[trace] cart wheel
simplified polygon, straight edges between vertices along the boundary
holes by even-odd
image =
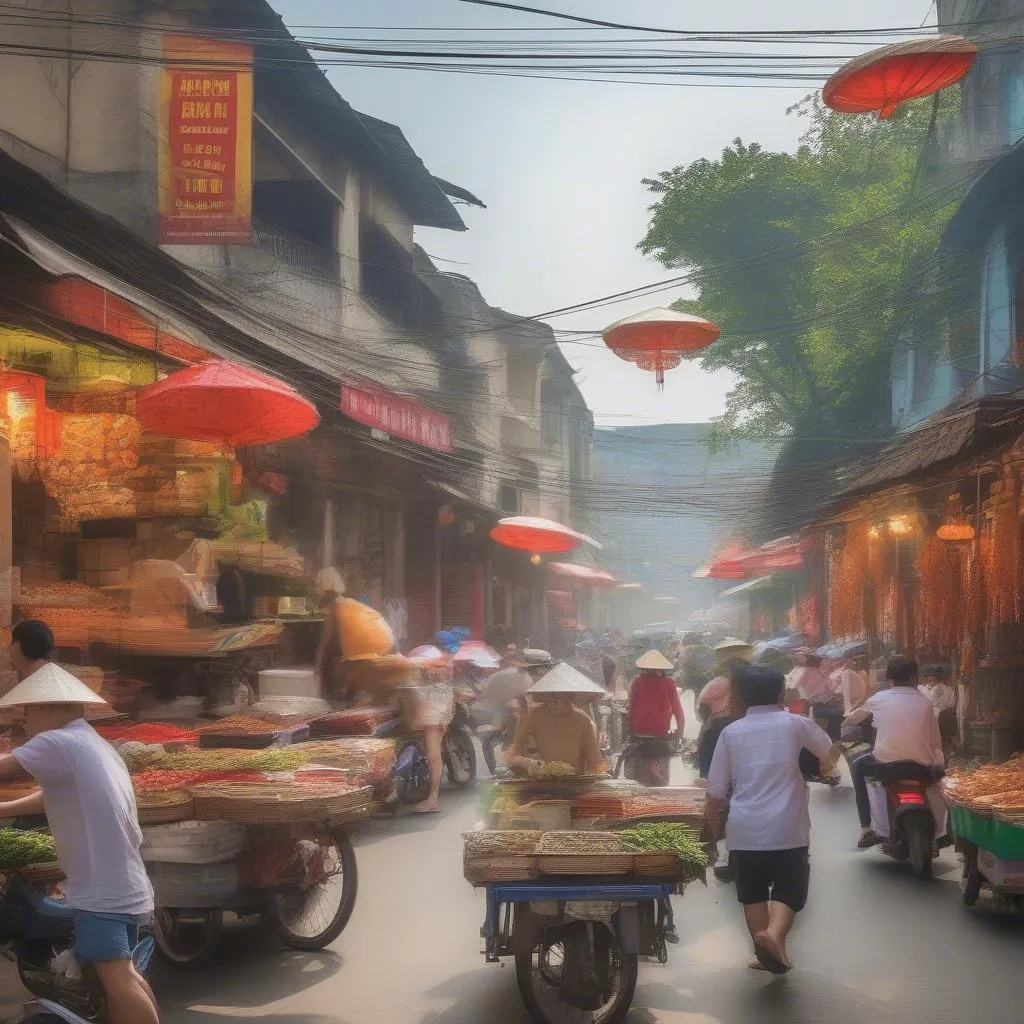
[[[535,1024],[575,1024],[585,1021],[589,1024],[620,1024],[627,1016],[634,996],[638,970],[638,958],[636,954],[622,954],[617,936],[612,939],[613,982],[611,992],[605,1004],[596,1011],[584,1011],[563,1000],[560,990],[561,967],[564,960],[564,951],[561,941],[546,940],[540,948],[529,954],[516,954],[517,982],[524,1005]]]
[[[972,844],[965,843],[962,889],[962,898],[964,905],[969,907],[975,904],[980,894],[983,880],[978,865],[978,848]]]
[[[197,969],[210,965],[219,947],[223,928],[223,911],[219,908],[202,909],[160,908],[154,914],[154,936],[159,950],[164,959],[176,967],[184,969]]]
[[[324,853],[327,876],[324,880],[308,888],[275,898],[268,913],[268,918],[277,935],[284,944],[294,949],[310,951],[323,949],[336,939],[347,926],[355,905],[357,890],[357,870],[354,850],[347,835],[341,832],[331,835],[327,840]]]

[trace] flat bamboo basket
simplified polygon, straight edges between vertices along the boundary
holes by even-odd
[[[664,878],[671,878],[679,875],[679,864],[677,856],[674,851],[653,851],[642,853],[634,853],[633,873],[637,875]]]
[[[144,826],[174,823],[191,819],[194,812],[193,797],[186,791],[170,791],[159,793],[148,793],[137,796],[137,808],[139,824]]]
[[[540,854],[538,858],[540,873],[547,875],[632,875],[635,855],[631,853],[610,853],[570,854]]]
[[[464,837],[465,843],[464,849],[467,856],[533,855],[536,851],[537,845],[544,833],[532,830],[507,831],[495,830],[482,830],[466,833]]]
[[[317,792],[292,784],[254,785],[211,783],[197,786],[192,789],[195,819],[211,821],[219,820],[242,824],[265,825],[323,821],[337,818],[371,804],[373,799],[372,787],[368,787],[332,793]]]
[[[464,876],[472,885],[480,885],[492,882],[529,881],[537,878],[540,873],[537,856],[516,854],[474,854],[467,850],[464,854]]]
[[[18,873],[26,883],[36,886],[54,885],[66,878],[57,861],[28,866],[20,869]]]

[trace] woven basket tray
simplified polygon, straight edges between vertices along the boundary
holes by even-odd
[[[627,875],[632,873],[635,855],[631,853],[614,853],[570,854],[541,854],[537,857],[541,874],[554,875]]]
[[[197,820],[219,820],[247,824],[283,824],[292,822],[319,821],[334,818],[369,804],[372,800],[372,789],[367,787],[334,794],[312,793],[292,784],[272,785],[216,784],[199,785],[192,790],[195,806],[194,813]]]
[[[149,825],[168,824],[191,819],[194,811],[193,798],[188,792],[171,791],[164,793],[148,793],[137,797],[138,820],[140,825]]]
[[[667,878],[673,877],[679,874],[679,864],[677,856],[673,851],[656,851],[652,852],[634,854],[633,872],[638,875]]]
[[[25,882],[31,885],[52,885],[63,880],[65,876],[57,862],[52,862],[27,866],[17,872]]]
[[[524,830],[514,831],[480,831],[465,833],[465,856],[496,856],[511,855],[516,856],[531,855],[536,852],[537,845],[544,833],[537,831]]]
[[[538,854],[581,855],[621,853],[619,836],[615,832],[589,831],[578,830],[576,831],[553,831],[545,832],[540,839],[537,848]]]
[[[491,882],[527,881],[538,878],[539,872],[537,856],[500,854],[474,855],[467,851],[464,857],[464,875],[467,881],[475,885],[479,885]]]

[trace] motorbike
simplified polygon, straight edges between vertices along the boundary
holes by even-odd
[[[931,879],[936,839],[936,819],[929,792],[943,775],[941,770],[911,762],[877,763],[873,776],[867,780],[872,810],[871,828],[881,840],[879,847],[884,854],[898,861],[910,861],[915,877]],[[851,769],[858,759],[871,752],[874,730],[845,727],[843,733],[845,757]]]
[[[428,797],[430,790],[429,764],[422,738],[419,734],[405,732],[406,727],[400,718],[380,725],[373,735],[380,738],[394,737],[399,741],[393,774],[395,786],[393,806],[420,803]],[[465,788],[475,780],[477,770],[471,713],[465,699],[460,700],[457,695],[454,716],[442,737],[442,754],[444,769],[450,784],[458,788]]]
[[[614,774],[615,778],[620,778],[625,767],[626,777],[647,787],[664,787],[669,785],[668,775],[662,775],[660,763],[662,759],[675,757],[680,752],[680,738],[675,734],[667,736],[655,736],[631,735],[617,760]]]
[[[93,969],[89,967],[79,969],[73,955],[73,912],[65,903],[46,897],[15,874],[9,883],[0,903],[0,941],[4,956],[16,965],[22,984],[36,999],[27,1007],[26,1024],[56,1024],[59,1020],[71,1024],[98,1024],[105,1019],[105,999],[102,987]],[[155,941],[152,935],[144,933],[131,954],[137,971],[145,976],[155,949]]]

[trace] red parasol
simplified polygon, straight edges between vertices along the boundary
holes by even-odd
[[[596,541],[568,527],[553,521],[537,517],[519,516],[502,519],[491,531],[491,538],[504,546],[537,554],[544,553],[564,553],[575,549],[581,541],[585,541],[596,547],[601,547]]]
[[[587,566],[560,562],[551,562],[547,567],[552,574],[575,579],[586,585],[596,589],[602,589],[614,587],[617,583],[616,577],[608,572]]]
[[[315,427],[319,421],[315,407],[284,382],[243,366],[227,361],[213,361],[178,371],[141,391],[137,397],[137,417],[146,429],[166,436],[195,440],[226,442],[237,447],[272,443],[301,435]]]
[[[975,44],[959,35],[943,35],[930,38],[921,38],[876,49],[849,62],[833,75],[824,86],[822,96],[826,106],[843,113],[863,113],[877,111],[881,119],[889,118],[900,103],[934,94],[956,83],[968,73],[978,52]]]
[[[691,357],[714,342],[720,336],[720,327],[700,317],[663,308],[655,308],[617,321],[603,332],[604,343],[622,359],[632,362],[641,368],[655,372],[658,385],[663,387],[665,371],[677,367],[683,359]]]

